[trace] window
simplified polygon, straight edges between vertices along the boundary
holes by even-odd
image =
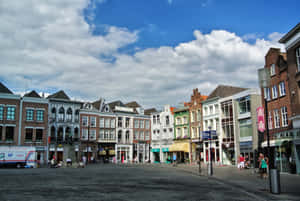
[[[157,122],[159,125],[160,121],[160,117],[161,116],[157,115]]]
[[[274,109],[274,120],[275,126],[273,127],[278,128],[280,127],[280,121],[279,112],[277,108],[275,111]]]
[[[283,81],[279,83],[279,93],[280,97],[286,95],[285,85],[284,81]]]
[[[251,111],[250,104],[250,96],[248,96],[241,98],[239,101],[239,106],[240,114],[246,113]]]
[[[268,102],[271,98],[270,93],[270,88],[264,88],[264,98],[268,100]]]
[[[72,113],[73,113],[71,108],[68,108],[67,113],[66,120],[70,122],[72,121]]]
[[[42,110],[37,110],[36,113],[36,120],[41,122],[44,121],[44,111]]]
[[[25,142],[32,142],[33,136],[33,129],[31,128],[26,128],[25,131]]]
[[[194,121],[195,112],[193,110],[191,113],[191,122],[195,122]]]
[[[6,128],[6,138],[5,136],[6,140],[7,141],[11,141],[9,142],[14,141],[14,127],[8,126]]]
[[[153,116],[153,124],[156,124],[156,116]]]
[[[14,107],[7,107],[7,120],[15,120],[15,112],[16,108]]]
[[[134,128],[139,128],[139,120],[134,120]]]
[[[90,137],[89,135],[90,140],[96,140],[96,130],[92,130],[94,129],[90,130]]]
[[[118,117],[118,127],[121,128],[122,126],[122,117]]]
[[[110,122],[111,128],[115,128],[115,119],[111,119],[110,121],[112,122]]]
[[[149,131],[146,131],[145,134],[145,140],[150,140],[150,138]]]
[[[179,125],[181,124],[181,119],[182,118],[178,117],[176,119],[176,124]]]
[[[177,135],[176,136],[177,138],[181,137],[182,133],[181,132],[181,128],[177,128]]]
[[[197,121],[201,121],[201,111],[199,109],[197,112]]]
[[[76,110],[75,113],[75,122],[78,122],[79,120],[79,110]]]
[[[189,123],[187,121],[187,117],[185,116],[183,117],[184,123],[185,124]]]
[[[169,128],[169,132],[173,132],[173,129],[171,128]]]
[[[134,139],[137,140],[138,140],[138,131],[135,131],[134,135]]]
[[[186,127],[184,127],[184,137],[188,137],[188,128]]]
[[[104,138],[104,130],[100,130],[99,133],[99,137],[102,141]]]
[[[105,130],[104,134],[104,138],[105,140],[109,139],[109,131],[107,130]]]
[[[88,129],[82,129],[82,140],[87,140],[88,138]]]
[[[299,46],[296,50],[296,57],[297,67],[297,71],[300,72],[300,48]]]
[[[51,113],[51,117],[54,121],[56,118],[56,108],[52,108]]]
[[[215,113],[218,113],[219,107],[218,109],[218,104],[215,104]]]
[[[3,113],[4,109],[3,106],[0,106],[0,120],[3,120],[3,115],[4,111]]]
[[[241,120],[239,121],[240,127],[239,125],[240,129],[240,137],[242,141],[244,139],[242,138],[247,138],[252,137],[253,133],[252,130],[253,132],[252,125],[252,121],[247,119],[245,120]]]
[[[169,116],[166,116],[166,125],[168,126],[170,123]]]
[[[88,117],[86,116],[82,116],[82,125],[84,126],[88,126]]]
[[[144,140],[145,139],[144,136],[144,131],[140,131],[140,140]]]
[[[150,128],[150,124],[149,120],[146,120],[145,123],[145,128],[148,129]]]
[[[128,128],[130,127],[130,118],[127,117],[125,120],[125,127]]]
[[[275,84],[272,88],[272,98],[275,99],[278,97],[277,87]]]
[[[38,142],[42,142],[43,138],[43,129],[36,129],[36,141]]]
[[[273,122],[272,117],[272,113],[273,112],[269,111],[268,119],[268,123],[269,129],[273,129]]]
[[[210,106],[209,109],[210,114],[213,114],[213,106]]]
[[[144,120],[140,120],[140,128],[144,128]]]
[[[281,112],[282,126],[284,127],[288,126],[288,120],[287,111],[287,107],[283,107],[281,108]]]
[[[205,115],[208,115],[208,108],[206,107],[205,106],[204,111]]]
[[[110,119],[106,118],[105,121],[105,128],[110,128]]]
[[[90,122],[91,120],[90,124],[91,122],[91,127],[96,127],[96,117],[90,117]]]
[[[33,121],[34,119],[34,110],[32,109],[26,109],[26,121]]]
[[[126,143],[130,143],[130,132],[128,131],[127,130],[125,135]]]
[[[110,133],[110,138],[111,140],[115,140],[115,130],[111,130]]]
[[[104,118],[100,118],[100,128],[104,128]]]
[[[271,76],[274,76],[276,74],[275,69],[275,64],[272,64],[270,68],[270,72]]]
[[[64,119],[64,109],[62,106],[59,110],[58,119],[59,121],[63,121]]]

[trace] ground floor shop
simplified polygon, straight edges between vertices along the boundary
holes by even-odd
[[[132,157],[133,153],[133,146],[131,145],[116,145],[116,151],[115,151],[117,155],[115,156],[117,156],[116,161],[116,163],[131,163],[133,159]]]
[[[79,144],[71,145],[66,145],[58,144],[60,145],[50,144],[49,147],[48,156],[48,160],[50,160],[54,158],[57,162],[64,161],[66,161],[67,158],[69,158],[73,161],[77,161],[76,162],[80,160],[80,155]]]
[[[160,146],[156,147],[154,146],[151,150],[151,155],[150,159],[151,157],[151,162],[154,163],[171,163],[172,161],[172,154],[169,150],[169,147],[164,147],[160,148]]]
[[[98,146],[98,154],[97,159],[99,162],[106,163],[114,163],[116,159],[115,158],[115,143],[99,143]]]
[[[134,150],[133,151],[133,161],[136,163],[144,163],[149,162],[150,158],[150,144],[143,142],[139,142],[141,143],[135,143],[133,146]]]
[[[87,163],[95,163],[96,161],[96,160],[98,153],[98,145],[95,143],[91,144],[81,144],[80,149],[80,153],[79,160],[84,161],[85,159]]]
[[[181,163],[189,163],[190,161],[190,141],[188,140],[184,140],[182,141],[180,140],[176,141],[170,146],[169,151],[170,153],[171,151],[172,159],[172,160],[176,159],[176,162]]]
[[[220,153],[221,153],[219,145],[219,141],[217,140],[213,140],[210,142],[209,140],[205,140],[203,143],[203,152],[204,158],[203,158],[204,163],[208,163],[210,160],[214,162],[215,163],[221,163],[221,158]]]

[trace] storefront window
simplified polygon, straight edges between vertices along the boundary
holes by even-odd
[[[252,121],[249,119],[245,119],[247,120],[240,120],[240,136],[241,140],[244,138],[248,138],[252,136]]]

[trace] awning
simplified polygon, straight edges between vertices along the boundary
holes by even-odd
[[[189,143],[187,142],[183,143],[175,143],[170,146],[169,151],[172,152],[187,152],[191,151],[189,149]]]
[[[270,147],[279,146],[281,146],[283,142],[288,141],[286,142],[293,140],[288,138],[286,139],[280,139],[274,140],[270,140]],[[262,147],[267,147],[267,141],[265,141],[262,143]]]
[[[155,149],[151,149],[151,152],[160,152],[160,149],[158,148],[153,148]]]

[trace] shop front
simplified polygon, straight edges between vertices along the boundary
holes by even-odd
[[[132,146],[128,145],[117,145],[116,148],[117,155],[117,159],[116,162],[119,163],[130,163],[132,160]]]
[[[241,142],[240,143],[240,154],[244,156],[246,161],[250,163],[247,164],[250,166],[254,165],[253,157],[254,155],[252,143],[252,141],[243,141]]]
[[[160,159],[160,149],[159,148],[155,148],[155,147],[151,149],[152,155],[153,163],[160,163],[161,162]]]
[[[176,161],[179,163],[185,163],[189,162],[190,150],[190,143],[188,142],[173,142],[175,143],[171,145],[169,149],[169,153],[170,152],[174,153],[171,155],[176,155]]]
[[[162,148],[162,162],[167,163],[167,164],[171,163],[172,157],[172,156],[169,150],[169,147],[166,147]]]
[[[111,143],[113,144],[106,143],[103,143],[98,145],[98,158],[99,162],[106,163],[112,163],[114,162],[115,154],[115,144]]]

